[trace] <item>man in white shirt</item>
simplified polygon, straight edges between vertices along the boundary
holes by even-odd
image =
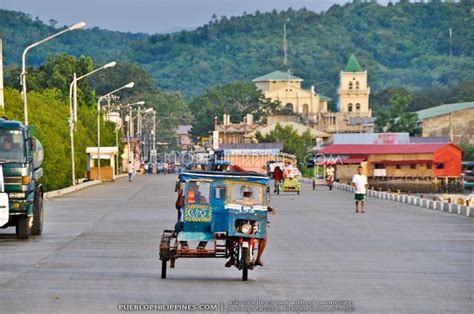
[[[327,185],[329,186],[329,190],[332,190],[334,180],[334,176],[335,170],[334,168],[330,163],[326,169],[326,177]]]
[[[359,213],[359,202],[361,205],[361,213],[365,213],[364,208],[366,196],[366,188],[368,184],[367,178],[363,173],[363,167],[359,165],[358,169],[358,173],[353,176],[352,183],[353,188],[354,187],[355,191],[355,195],[356,213]]]

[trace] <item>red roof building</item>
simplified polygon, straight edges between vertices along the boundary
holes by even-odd
[[[338,164],[362,164],[368,177],[386,177],[401,178],[406,177],[445,178],[459,178],[461,174],[462,148],[450,143],[428,144],[420,143],[415,144],[369,144],[365,145],[349,144],[333,144],[323,149],[318,153],[324,155],[326,160],[336,160]]]

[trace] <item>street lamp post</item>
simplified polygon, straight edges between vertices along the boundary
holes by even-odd
[[[21,80],[22,89],[22,93],[24,108],[24,117],[25,125],[28,125],[28,115],[27,100],[26,71],[26,56],[29,50],[43,43],[61,35],[69,31],[85,28],[86,24],[85,22],[80,22],[73,25],[63,30],[44,39],[34,43],[29,46],[23,51],[22,58],[22,71],[20,76]]]
[[[150,137],[148,133],[149,132],[145,133],[146,139],[146,144],[145,142],[146,147],[146,151],[145,156],[147,156],[148,160],[151,161],[152,161],[152,155],[150,152]],[[151,133],[153,137],[153,141],[154,141],[155,125],[156,121],[155,110],[152,108],[148,108],[142,113],[146,116],[147,114],[152,112],[153,114],[153,128],[151,131]]]
[[[144,101],[140,101],[135,103],[124,105],[126,106],[122,105],[116,106],[116,108],[119,108],[119,116],[120,114],[120,110],[123,109],[128,110],[128,112],[124,119],[127,124],[127,149],[128,147],[127,154],[127,165],[130,160],[130,140],[131,116],[131,112],[132,108],[130,107],[137,105],[144,105],[145,103]],[[116,127],[115,132],[116,130],[115,136],[116,134],[116,145],[118,148],[118,127]],[[118,156],[116,156],[116,163],[118,166]]]
[[[79,77],[76,76],[75,72],[73,76],[73,80],[70,85],[69,94],[69,107],[70,115],[69,119],[70,137],[71,152],[71,156],[72,186],[76,185],[75,168],[75,158],[74,137],[74,133],[75,125],[77,122],[77,83],[78,81],[87,77],[101,70],[108,68],[115,67],[117,62],[113,61],[86,74]]]
[[[133,88],[135,84],[134,82],[131,82],[127,84],[104,95],[99,97],[97,104],[97,151],[98,171],[98,180],[101,180],[100,163],[100,113],[101,109],[100,106],[100,102],[105,98],[123,89],[128,88]]]

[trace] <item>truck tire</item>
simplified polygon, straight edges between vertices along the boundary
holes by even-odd
[[[44,213],[43,200],[43,193],[39,190],[35,195],[34,203],[33,208],[33,223],[31,229],[31,235],[36,236],[41,235],[43,230]]]
[[[18,219],[16,227],[16,234],[18,239],[28,239],[31,234],[31,217],[25,216],[23,216]]]

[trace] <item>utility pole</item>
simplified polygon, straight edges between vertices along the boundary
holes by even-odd
[[[131,116],[132,112],[131,111],[131,107],[129,107],[128,110],[128,118],[127,135],[128,155],[128,159],[127,161],[130,165],[131,161],[131,148],[130,144],[131,128]],[[133,167],[133,162],[132,165]]]
[[[0,34],[0,108],[3,109],[4,107],[4,92],[3,73],[3,47],[2,38]]]
[[[284,65],[287,69],[287,86],[285,96],[286,94],[286,103],[284,104],[285,108],[288,101],[288,94],[290,79],[291,77],[290,68],[288,65],[288,51],[287,32],[287,22],[289,22],[289,19],[287,19],[284,24],[283,32],[284,30],[283,39],[283,43],[284,61]],[[294,109],[293,107],[292,112]]]
[[[288,65],[288,58],[287,53],[288,55],[287,35],[286,23],[285,21],[283,29],[284,33],[283,42],[284,62],[284,66],[287,67]]]
[[[156,149],[156,111],[153,111],[153,148],[154,162],[156,162],[156,158],[157,154]]]

